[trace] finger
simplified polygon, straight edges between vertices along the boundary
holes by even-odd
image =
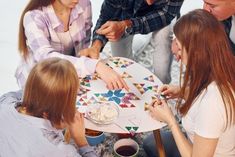
[[[163,84],[165,85],[160,86],[158,90],[159,95],[161,93],[162,93],[168,89],[168,85]]]
[[[105,35],[112,32],[113,31],[111,27],[107,25],[105,28],[101,28],[96,31],[96,33],[103,35]]]
[[[115,81],[112,83],[115,90],[120,89],[118,83],[117,82],[119,81]]]
[[[124,86],[123,85],[121,81],[121,79],[117,79],[119,80],[115,83],[118,85],[118,89],[123,89]]]
[[[124,88],[128,91],[129,91],[129,88],[127,84],[123,78],[120,78],[120,80]]]
[[[109,90],[113,90],[114,88],[112,84],[113,83],[109,83],[108,82],[107,87]]]
[[[111,22],[109,21],[105,22],[98,30],[102,30],[110,26]]]

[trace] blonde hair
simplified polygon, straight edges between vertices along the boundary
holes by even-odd
[[[32,70],[29,75],[26,83],[22,105],[26,108],[26,112],[34,116],[38,117],[43,118],[44,114],[46,114],[48,120],[55,124],[60,124],[62,120],[68,123],[72,122],[75,114],[75,110],[76,97],[79,86],[79,80],[75,69],[73,65],[69,61],[57,58],[50,58],[38,63]]]

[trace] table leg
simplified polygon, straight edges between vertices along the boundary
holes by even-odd
[[[165,151],[162,141],[160,133],[160,129],[156,129],[158,130],[154,130],[153,132],[156,144],[156,150],[158,151],[159,157],[166,157]]]

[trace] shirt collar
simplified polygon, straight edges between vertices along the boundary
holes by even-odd
[[[51,3],[50,5],[49,5],[45,7],[43,7],[43,11],[47,14],[48,17],[50,22],[51,22],[52,28],[54,29],[59,26],[63,24],[62,23],[61,20],[57,17],[53,7]],[[70,20],[70,24],[81,14],[85,11],[83,9],[79,4],[75,6],[76,7],[71,10]]]

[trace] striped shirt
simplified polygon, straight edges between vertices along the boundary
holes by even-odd
[[[180,9],[183,3],[183,0],[156,0],[153,5],[148,5],[145,0],[104,0],[103,5],[102,3],[101,13],[95,27],[93,34],[93,41],[98,39],[98,40],[102,41],[103,45],[105,45],[107,41],[107,37],[106,39],[105,36],[96,34],[96,30],[98,29],[106,22],[111,20],[112,21],[119,21],[129,19],[131,20],[133,24],[131,28],[132,30],[130,34],[146,34],[160,29],[171,23],[172,19],[174,19],[180,11]]]
[[[80,0],[76,7],[71,10],[69,25],[69,29],[68,31],[71,38],[70,42],[64,45],[64,41],[61,41],[61,35],[63,35],[64,30],[64,26],[62,22],[56,15],[52,5],[49,5],[45,7],[41,7],[27,12],[24,17],[23,23],[27,40],[26,40],[29,52],[29,56],[27,62],[22,59],[21,63],[18,67],[15,75],[18,81],[18,84],[23,88],[26,80],[28,76],[29,72],[36,63],[47,58],[52,57],[56,57],[63,58],[70,61],[75,67],[79,76],[82,77],[94,73],[96,65],[98,61],[96,60],[85,57],[79,57],[78,52],[80,50],[88,47],[90,43],[91,29],[92,25],[91,14],[91,5],[89,0]],[[69,53],[64,51],[69,49],[74,50],[75,56],[65,55]],[[71,47],[67,47],[69,44]]]

